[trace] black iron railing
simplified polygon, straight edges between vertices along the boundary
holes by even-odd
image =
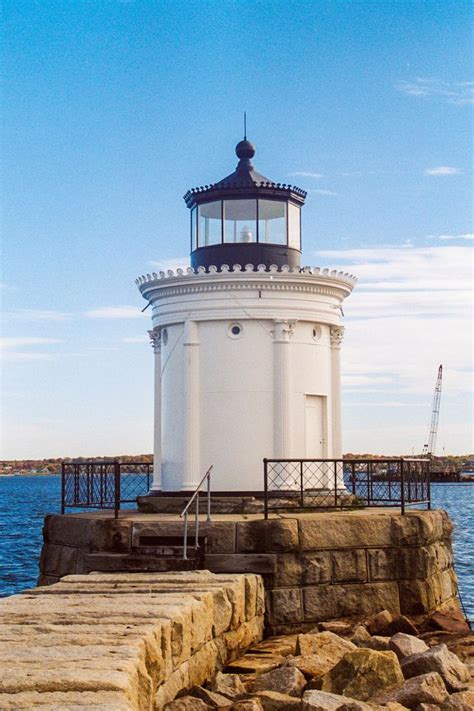
[[[403,514],[407,506],[426,504],[429,509],[431,504],[430,483],[430,459],[418,459],[400,458],[398,459],[323,459],[319,460],[303,459],[264,459],[264,478],[265,518],[270,511],[302,509],[352,508],[360,506],[385,507],[400,507]]]
[[[122,504],[135,503],[137,496],[148,494],[150,486],[153,464],[145,462],[112,460],[110,461],[97,461],[63,462],[62,469],[61,510],[63,514],[67,508],[84,508],[113,509],[116,519]]]

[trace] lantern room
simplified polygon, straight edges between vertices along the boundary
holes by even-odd
[[[256,171],[252,163],[256,147],[246,139],[237,144],[236,151],[239,162],[235,171],[219,182],[188,191],[184,198],[190,210],[191,254],[191,266],[195,269],[215,265],[218,269],[226,263],[232,270],[234,264],[252,264],[256,270],[258,265],[299,266],[301,254],[301,219],[300,210],[306,195],[304,191],[294,186],[273,182]]]

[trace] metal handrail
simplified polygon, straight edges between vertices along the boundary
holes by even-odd
[[[211,465],[197,486],[192,496],[181,513],[179,518],[184,518],[183,551],[183,559],[187,560],[188,519],[189,509],[194,501],[196,501],[195,516],[195,549],[199,549],[199,494],[203,483],[207,478],[207,522],[211,521],[211,498],[210,494],[211,490],[210,485],[212,465]]]

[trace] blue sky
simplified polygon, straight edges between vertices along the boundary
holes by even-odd
[[[470,287],[472,283],[472,123],[471,7],[469,2],[348,2],[154,1],[66,0],[4,2],[5,52],[3,315],[3,453],[5,458],[150,452],[152,448],[152,352],[144,337],[150,321],[133,280],[157,264],[181,264],[188,251],[188,211],[181,196],[190,187],[216,181],[235,169],[234,144],[241,138],[242,110],[248,111],[248,136],[257,144],[256,168],[276,181],[293,182],[309,191],[303,217],[304,264],[348,268],[359,276],[359,285],[346,306],[346,337],[343,345],[344,449],[391,453],[419,451],[425,439],[438,363],[446,368],[437,451],[472,452],[472,332]]]

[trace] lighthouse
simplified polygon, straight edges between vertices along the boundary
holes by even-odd
[[[338,458],[342,457],[340,352],[343,333],[341,305],[354,288],[355,278],[346,273],[301,266],[301,211],[307,194],[298,187],[274,182],[259,173],[253,165],[255,146],[246,139],[236,145],[238,164],[234,172],[216,183],[189,190],[183,197],[190,212],[190,268],[144,275],[136,280],[139,290],[152,309],[152,328],[149,332],[154,354],[154,478],[150,494],[194,490],[209,466],[213,464],[212,489],[216,492],[261,492],[263,487],[263,458]]]

